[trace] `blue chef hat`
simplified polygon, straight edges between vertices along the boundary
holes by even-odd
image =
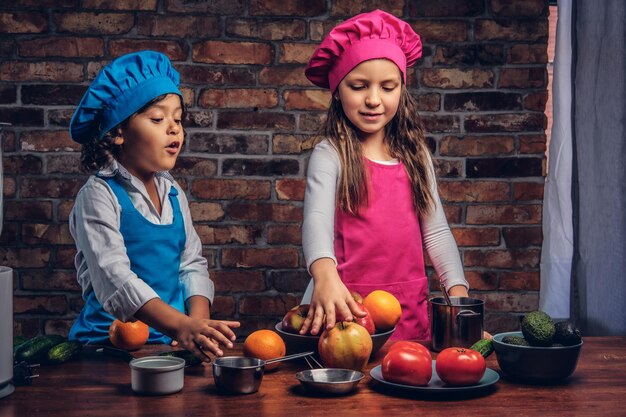
[[[101,70],[82,98],[72,117],[70,124],[70,135],[75,142],[83,143],[95,137],[102,139],[106,133],[140,109],[151,100],[161,95],[170,93],[182,95],[178,88],[179,82],[179,74],[173,67],[167,56],[161,53],[152,51],[141,51],[121,56],[110,63]]]

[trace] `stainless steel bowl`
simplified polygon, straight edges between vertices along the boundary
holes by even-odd
[[[239,394],[247,394],[256,392],[258,390],[262,380],[266,361],[260,359],[235,356],[216,358],[213,362],[213,376],[217,388],[230,393]]]
[[[314,392],[337,395],[350,393],[355,390],[358,384],[365,375],[361,372],[347,369],[329,368],[324,368],[320,369],[312,369],[303,371],[296,373],[296,377],[303,386],[307,389]]]

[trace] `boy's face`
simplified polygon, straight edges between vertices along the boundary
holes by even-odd
[[[398,109],[402,86],[402,77],[399,68],[391,61],[384,59],[376,59],[363,62],[354,68],[339,84],[337,91],[344,113],[357,129],[361,140],[368,140],[371,136],[381,139],[384,134],[384,128],[394,117]]]
[[[169,94],[162,100],[156,103],[143,112],[133,115],[121,132],[122,147],[119,157],[120,161],[132,174],[141,179],[149,179],[157,172],[172,169],[182,148],[184,137],[184,131],[182,125],[182,110],[180,97],[175,94]]]

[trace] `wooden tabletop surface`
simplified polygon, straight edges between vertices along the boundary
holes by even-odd
[[[472,394],[442,395],[417,395],[413,392],[401,392],[391,391],[370,378],[369,370],[380,363],[387,346],[369,364],[356,392],[348,396],[332,397],[308,394],[295,378],[295,372],[308,368],[302,359],[282,363],[276,371],[266,372],[259,391],[248,395],[224,395],[216,391],[210,366],[198,366],[185,369],[184,389],[177,394],[155,397],[134,395],[130,385],[131,370],[122,359],[91,353],[61,365],[46,365],[37,369],[40,377],[34,380],[32,385],[17,387],[13,394],[0,400],[0,417],[133,416],[318,416],[360,416],[369,415],[393,417],[402,415],[463,417],[472,416],[490,417],[513,416],[626,416],[626,337],[585,337],[576,372],[569,378],[558,385],[527,385],[508,380],[499,369],[494,354],[487,359],[488,367],[498,372],[503,377],[490,388]],[[165,347],[150,346],[134,353],[136,357],[146,356]],[[242,347],[238,345],[226,354],[238,354]]]

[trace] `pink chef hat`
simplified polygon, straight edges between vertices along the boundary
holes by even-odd
[[[306,77],[316,85],[334,91],[345,76],[355,67],[366,60],[381,58],[389,59],[396,64],[401,71],[406,83],[406,68],[414,64],[422,54],[422,47],[420,36],[414,32],[410,25],[390,14],[380,10],[376,10],[355,16],[333,28],[313,54],[308,63],[305,73]]]

